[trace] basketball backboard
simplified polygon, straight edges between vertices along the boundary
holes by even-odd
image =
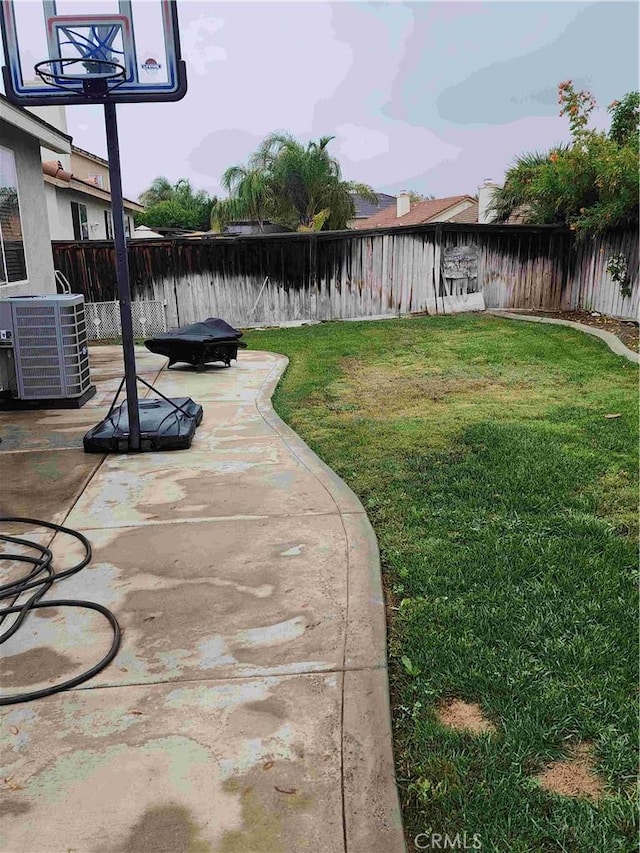
[[[5,52],[4,83],[7,97],[15,103],[25,105],[68,104],[108,100],[114,103],[180,100],[186,92],[186,71],[181,56],[175,0],[83,0],[44,0],[40,3],[21,0],[1,0],[1,25]]]

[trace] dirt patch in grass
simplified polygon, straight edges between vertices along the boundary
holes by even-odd
[[[637,488],[634,476],[628,471],[624,469],[614,469],[600,476],[596,482],[594,487],[597,497],[597,509],[600,516],[606,518],[612,523],[617,534],[623,536],[638,538],[638,509]]]
[[[492,722],[485,717],[480,706],[474,703],[469,703],[458,699],[454,699],[441,706],[437,712],[438,720],[448,727],[463,731],[468,731],[474,734],[483,734],[495,732],[496,729]]]
[[[452,394],[474,392],[485,389],[493,383],[486,377],[452,373],[442,373],[424,374],[424,365],[416,365],[416,369],[408,372],[396,365],[370,365],[357,361],[352,361],[348,375],[358,395],[360,406],[367,405],[367,401],[375,402],[374,388],[379,396],[384,396],[386,402],[399,403],[406,406],[416,402],[432,401],[437,402]],[[360,394],[363,390],[368,396],[363,400]]]
[[[546,790],[563,796],[577,798],[585,798],[597,802],[604,794],[603,783],[594,772],[591,756],[591,748],[589,744],[581,744],[574,750],[574,754],[569,758],[565,760],[554,762],[547,767],[545,771],[536,777],[538,784]]]
[[[352,411],[358,415],[381,420],[428,416],[438,404],[460,402],[463,406],[480,399],[487,405],[530,401],[532,393],[537,396],[533,379],[526,377],[518,370],[492,371],[472,366],[467,370],[458,368],[443,370],[431,369],[423,363],[407,364],[400,360],[379,364],[349,358],[345,361],[343,376],[328,387],[329,408],[347,414]]]

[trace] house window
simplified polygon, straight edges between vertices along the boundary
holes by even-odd
[[[103,176],[100,174],[90,174],[87,176],[87,180],[92,183],[101,188],[103,188]]]
[[[105,227],[107,239],[114,239],[113,216],[112,211],[108,210],[104,212],[105,222]],[[131,237],[132,221],[130,217],[124,215],[124,227],[126,236]]]
[[[4,284],[27,280],[26,261],[20,212],[16,170],[14,154],[11,150],[0,147],[0,246],[1,250],[0,277],[0,284]]]
[[[87,211],[86,205],[78,202],[71,202],[71,208],[73,225],[74,237],[75,240],[89,240],[89,231]]]

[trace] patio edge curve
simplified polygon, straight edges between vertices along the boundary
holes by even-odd
[[[256,397],[255,403],[259,413],[303,466],[307,468],[330,495],[341,518],[347,544],[348,592],[344,669],[342,747],[342,776],[345,831],[345,850],[349,853],[405,853],[406,849],[398,794],[395,779],[387,665],[386,621],[379,552],[376,536],[360,500],[344,481],[312,451],[296,432],[283,421],[272,406],[272,396],[289,363],[289,359],[277,353],[269,353],[277,359]]]

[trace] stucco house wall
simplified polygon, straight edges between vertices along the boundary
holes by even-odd
[[[43,183],[45,195],[48,220],[51,240],[56,240],[63,239],[68,230],[62,220],[61,212],[55,188],[47,183]],[[69,227],[71,227],[71,216],[69,210]]]
[[[100,158],[74,146],[72,150],[70,169],[74,176],[83,180],[90,181],[98,176],[97,185],[105,190],[110,191],[110,180],[108,163]]]
[[[26,107],[25,109],[65,135],[68,135],[68,131],[66,115],[66,107],[62,105],[50,105],[46,106],[40,106]],[[64,169],[69,170],[71,162],[71,148],[67,151],[61,153],[58,149],[54,150],[43,145],[41,148],[41,158],[43,161],[48,160],[59,160],[62,164]]]
[[[29,114],[10,104],[3,97],[0,106],[0,146],[13,151],[16,167],[18,197],[26,265],[26,279],[22,281],[0,284],[0,298],[16,295],[30,295],[56,292],[52,251],[42,170],[40,147],[42,140],[29,131],[30,119],[23,119]],[[57,134],[52,130],[50,141],[55,145]],[[57,142],[64,148],[64,137],[59,136]],[[48,137],[47,131],[43,131],[42,136]],[[67,147],[70,152],[70,140]]]
[[[110,204],[76,191],[68,190],[63,192],[66,197],[66,205],[70,220],[71,203],[76,202],[85,205],[87,210],[87,217],[89,229],[89,239],[98,239],[102,240],[107,239],[107,233],[104,214],[111,209]],[[71,227],[71,239],[73,239],[73,232],[72,221],[70,221]]]
[[[105,198],[98,197],[98,189],[76,183],[75,188],[72,182],[66,182],[45,175],[44,181],[47,197],[47,206],[52,240],[64,240],[73,241],[76,237],[74,230],[71,204],[74,202],[85,205],[87,212],[88,240],[100,240],[113,239],[107,235],[105,212],[111,212],[111,204],[108,194],[104,192]],[[128,234],[134,234],[133,210],[142,207],[125,201],[125,225],[129,226]]]
[[[52,240],[75,240],[71,202],[77,202],[87,207],[88,240],[109,240],[104,213],[111,210],[109,165],[107,160],[72,144],[67,153],[61,154],[42,144],[41,155],[43,165],[47,210]],[[65,134],[67,129],[66,106],[49,106],[28,108],[30,112]],[[138,203],[125,198],[124,203],[128,233],[132,235],[134,230],[133,213],[144,209]],[[62,166],[63,173],[55,170],[58,163]]]

